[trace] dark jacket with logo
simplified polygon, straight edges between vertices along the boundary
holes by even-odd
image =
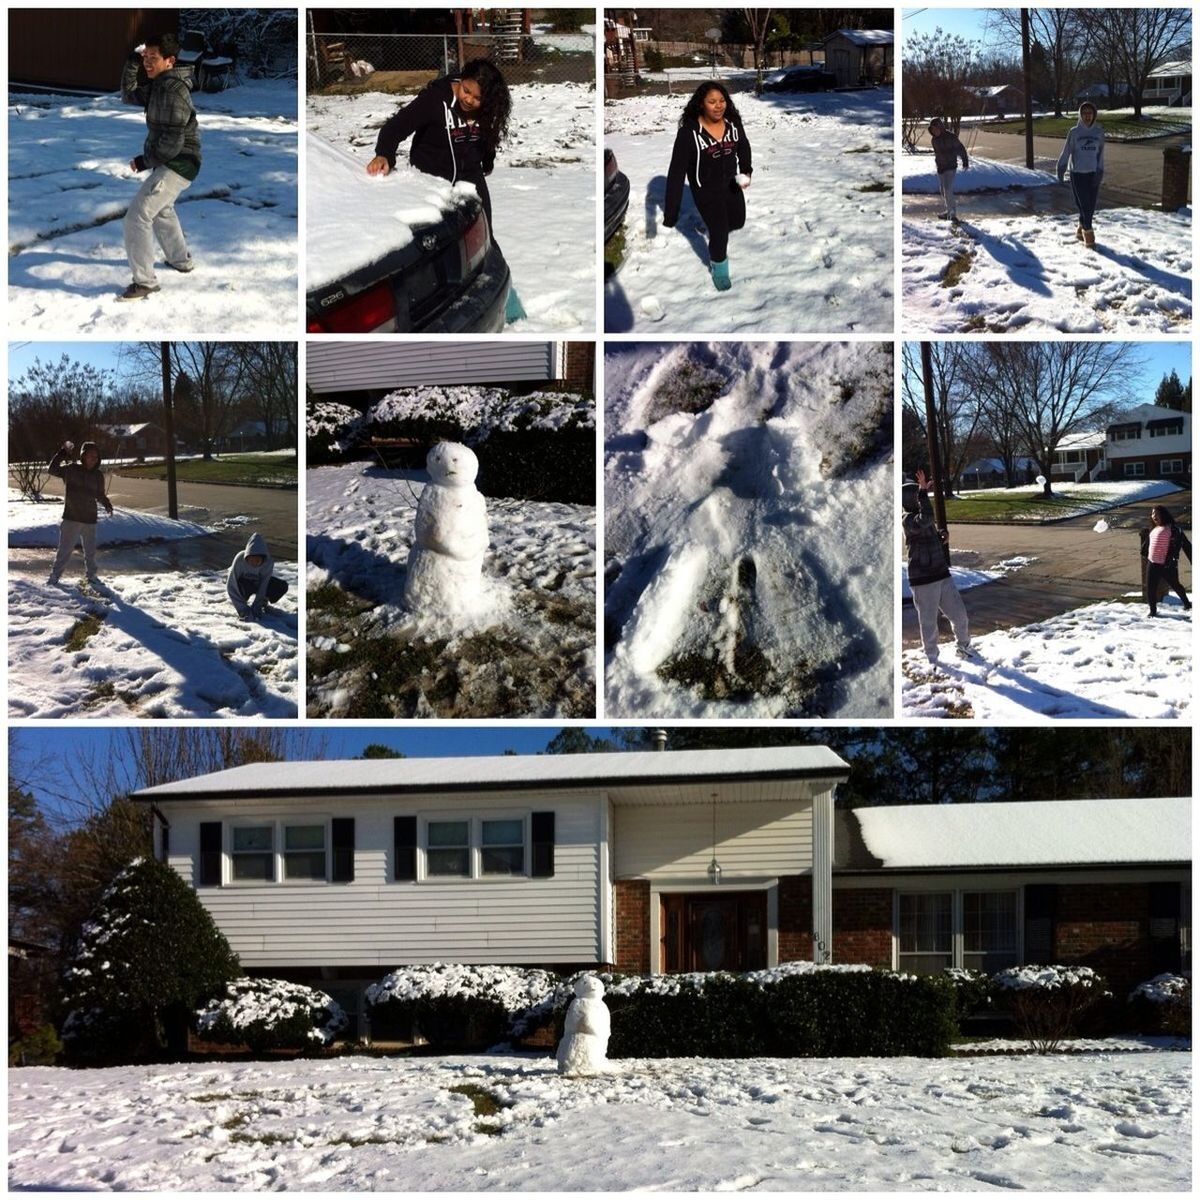
[[[394,168],[399,145],[411,136],[410,161],[417,170],[455,182],[461,180],[474,181],[491,172],[494,166],[496,148],[488,143],[478,122],[463,115],[451,86],[452,77],[445,77],[431,82],[407,105],[392,116],[382,127],[377,138],[375,154],[386,158],[390,167]]]
[[[139,83],[140,56],[133,55],[126,62],[121,83],[122,99],[127,103],[139,105],[144,108],[148,130],[142,154],[135,161],[140,171],[164,166],[189,180],[195,180],[201,165],[200,139],[195,111],[191,98],[191,76],[173,68],[159,74],[156,78]]]
[[[48,473],[63,480],[65,487],[65,500],[62,519],[87,524],[96,524],[98,517],[98,505],[103,505],[111,514],[112,506],[106,495],[104,475],[98,458],[96,467],[89,469],[84,467],[81,462],[64,462],[65,454],[61,448],[48,463]],[[83,443],[80,452],[81,458],[88,449],[98,449],[94,443]]]
[[[949,560],[945,543],[935,523],[932,505],[926,492],[918,492],[918,506],[916,511],[906,510],[902,523],[906,543],[909,587],[918,586],[950,578]]]
[[[726,117],[725,130],[721,139],[714,138],[696,121],[686,122],[677,132],[668,174],[663,223],[670,228],[676,223],[680,210],[685,177],[697,204],[709,195],[718,194],[738,186],[734,181],[738,172],[749,176],[752,171],[751,147],[741,123]]]

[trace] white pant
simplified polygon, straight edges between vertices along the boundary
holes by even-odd
[[[156,280],[154,265],[155,252],[154,243],[156,237],[169,264],[184,264],[189,258],[188,247],[174,208],[175,200],[189,185],[190,181],[163,165],[154,169],[138,191],[124,218],[124,242],[135,285],[155,286]]]
[[[954,190],[956,167],[952,167],[945,171],[937,172],[939,187],[945,210],[952,217],[956,215],[956,201]]]
[[[91,577],[96,576],[96,563],[95,559],[97,528],[96,523],[86,523],[64,519],[61,523],[57,552],[50,576],[51,581],[57,582],[77,544],[82,541],[86,576]]]
[[[966,649],[970,644],[967,613],[961,597],[951,577],[930,583],[910,586],[925,654],[931,663],[938,661],[938,611],[944,613],[950,622],[959,648]]]

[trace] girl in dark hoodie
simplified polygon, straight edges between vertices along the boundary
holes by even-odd
[[[497,150],[508,134],[512,100],[502,73],[487,59],[477,59],[467,63],[459,74],[436,79],[385,123],[378,134],[374,156],[367,165],[367,174],[387,176],[395,166],[399,145],[411,136],[410,163],[418,170],[452,182],[470,182],[478,191],[495,245],[492,203],[485,178],[493,169]],[[510,289],[506,319],[512,321],[525,315],[514,289]]]
[[[82,542],[86,577],[90,583],[99,584],[96,569],[96,531],[99,504],[112,516],[113,507],[107,496],[99,448],[93,441],[82,443],[79,462],[74,461],[74,444],[66,441],[48,463],[49,474],[64,480],[65,500],[56,556],[48,580],[51,585],[58,585],[61,574],[77,544]]]
[[[698,87],[687,104],[679,123],[668,174],[663,226],[674,228],[679,216],[685,177],[695,204],[708,230],[711,275],[718,291],[731,288],[727,251],[729,233],[744,227],[747,213],[742,189],[749,188],[752,170],[751,149],[739,115],[726,88],[721,83],[707,82]]]

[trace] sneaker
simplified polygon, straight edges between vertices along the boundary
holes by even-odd
[[[47,585],[55,587],[62,586],[60,578],[57,574],[50,574],[47,579]]]
[[[979,651],[972,645],[963,646],[959,645],[957,648],[959,657],[974,662],[982,662],[983,658]]]
[[[131,283],[118,298],[119,301],[131,301],[140,300],[161,290],[158,285],[147,285]]]
[[[86,581],[95,588],[102,588],[105,586],[103,580],[94,574],[90,574],[86,576]]]
[[[167,265],[176,271],[182,273],[189,273],[193,271],[195,266],[194,260],[190,256],[182,263],[168,263]]]

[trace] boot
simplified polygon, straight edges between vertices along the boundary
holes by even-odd
[[[1082,225],[1077,225],[1076,235],[1076,240],[1083,243],[1085,239],[1085,234]]]
[[[715,287],[720,291],[730,290],[731,286],[729,271],[728,258],[719,262],[712,262],[710,269]]]
[[[1084,243],[1087,249],[1094,249],[1096,245],[1094,230],[1088,229],[1083,231],[1084,235]]]

